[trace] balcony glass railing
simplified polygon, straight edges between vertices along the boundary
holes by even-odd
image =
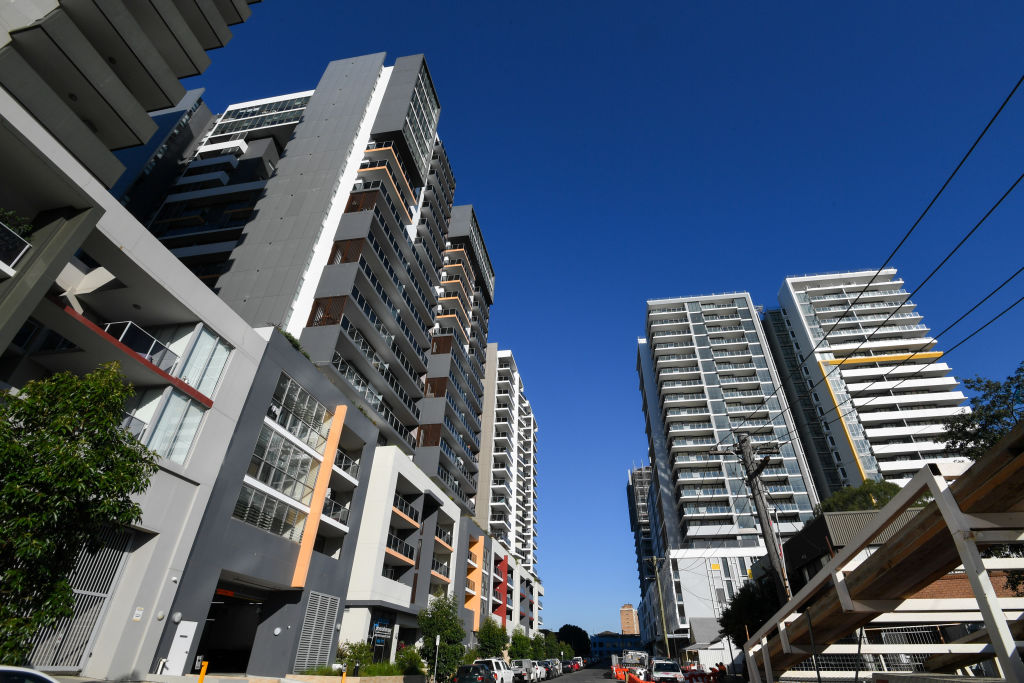
[[[418,523],[420,520],[420,515],[419,511],[415,510],[410,502],[398,494],[395,494],[394,501],[394,507]]]
[[[340,503],[330,498],[324,499],[323,515],[342,524],[347,524],[349,516],[349,509],[345,507]]]
[[[105,332],[149,362],[166,372],[171,372],[179,357],[154,337],[132,321],[108,322],[104,327]]]
[[[435,536],[450,546],[454,545],[453,544],[453,530],[441,527],[437,527],[435,532]]]
[[[389,532],[387,536],[387,547],[409,559],[414,559],[415,551],[414,547],[410,544],[404,541],[393,533]]]
[[[4,223],[0,222],[0,262],[12,269],[28,250],[32,245],[12,230]]]
[[[448,578],[450,573],[449,565],[434,559],[431,563],[431,570],[447,578]]]
[[[339,451],[335,461],[335,464],[338,468],[354,477],[358,476],[360,465],[360,461],[353,458],[346,454]]]
[[[138,439],[141,439],[144,431],[148,424],[132,415],[125,413],[121,425],[122,428],[126,430]]]

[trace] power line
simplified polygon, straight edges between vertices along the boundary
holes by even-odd
[[[812,356],[826,338],[845,318],[899,250],[903,246],[943,193],[1007,105],[1024,80],[1023,74],[1005,98],[953,170],[911,226],[862,290],[809,352],[808,357]],[[983,218],[925,280],[925,283],[948,260],[1002,201],[1006,196],[1005,194]],[[768,399],[776,395],[781,387],[781,383],[769,396],[764,398],[760,405],[766,405]],[[1007,195],[1020,182],[1020,178],[1006,193]],[[728,441],[724,440],[716,445],[722,445]],[[791,378],[788,374],[782,381]],[[734,436],[734,432],[730,429],[730,436]],[[915,291],[919,290],[923,283]]]
[[[950,251],[928,275],[903,301],[907,301],[921,290],[924,286],[938,271],[988,219],[1002,203],[1024,179],[1023,172]],[[865,338],[846,356],[853,357],[899,310],[903,304],[894,304],[894,310],[872,331],[865,334]],[[839,371],[840,365],[836,364],[823,373],[822,378],[812,384],[807,390],[811,391],[826,381]],[[957,323],[974,310],[1015,277],[1020,271],[1019,270],[957,320]],[[841,316],[828,332],[824,334],[806,358],[811,358],[814,352],[827,338],[843,318]],[[774,423],[778,418],[793,410],[788,404],[785,409],[781,409],[777,416],[769,418],[769,423]],[[778,387],[758,405],[766,405],[767,400],[776,394],[782,387],[782,380]],[[911,353],[911,357],[897,364],[894,368],[913,358],[916,353]],[[868,284],[858,295],[857,300],[867,291]],[[730,434],[734,435],[736,429],[742,428],[742,424],[730,430]],[[793,434],[785,424],[779,425],[786,429],[788,434]],[[792,375],[787,374],[786,379],[792,379]],[[951,325],[943,332],[951,330]],[[841,315],[846,315],[850,308]],[[750,418],[745,418],[744,423]],[[936,335],[935,339],[942,335]],[[819,418],[824,416],[819,414]],[[722,445],[722,441],[717,445]]]

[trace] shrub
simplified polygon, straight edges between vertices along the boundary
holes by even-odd
[[[305,670],[300,673],[304,675],[328,676],[329,675],[338,676],[342,675],[340,670],[335,670],[329,666],[325,666]]]
[[[420,656],[413,647],[404,647],[399,650],[396,656],[396,663],[402,674],[411,675],[424,674],[424,662]]]

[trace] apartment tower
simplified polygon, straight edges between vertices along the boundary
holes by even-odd
[[[539,627],[540,597],[542,590],[537,573],[537,440],[538,428],[531,404],[525,394],[525,386],[513,353],[493,343],[487,345],[483,424],[485,437],[480,460],[481,485],[475,512],[476,522],[507,550],[516,580],[510,587],[513,600],[502,609],[501,585],[494,586],[499,592],[496,616],[501,618],[510,629],[518,625],[532,635]]]
[[[748,577],[753,562],[766,553],[756,515],[749,496],[744,468],[733,451],[737,433],[746,432],[755,448],[769,459],[759,478],[768,498],[775,528],[767,532],[787,536],[795,533],[810,516],[818,500],[803,452],[758,315],[748,292],[654,300],[647,302],[646,337],[638,341],[638,371],[651,457],[652,497],[648,502],[654,555],[669,636],[707,645],[715,635],[705,637],[724,606]],[[641,604],[641,622],[663,632],[655,587],[648,585]],[[701,647],[701,658],[723,657],[717,649]]]
[[[894,268],[863,271],[786,278],[779,294],[780,311],[770,313],[771,343],[776,355],[788,359],[790,382],[802,405],[797,422],[816,482],[823,496],[843,486],[856,486],[869,478],[903,484],[926,462],[952,459],[944,450],[942,419],[963,411],[965,397],[928,328]]]

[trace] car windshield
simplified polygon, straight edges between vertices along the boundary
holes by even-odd
[[[678,664],[674,662],[655,662],[653,667],[654,672],[666,672],[681,673],[681,671]]]
[[[525,666],[525,664],[524,660],[512,660],[512,666],[521,667]]]

